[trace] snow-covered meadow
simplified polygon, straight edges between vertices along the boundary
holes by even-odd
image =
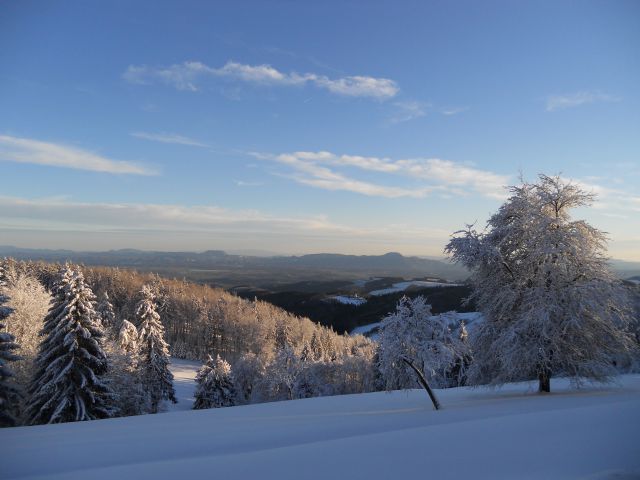
[[[342,304],[349,305],[359,306],[364,304],[368,301],[364,298],[356,296],[340,295],[336,295],[334,296],[328,297],[329,300],[337,302]]]
[[[250,478],[273,479],[379,478],[496,479],[504,478],[567,479],[627,479],[640,477],[640,375],[621,376],[613,385],[572,390],[566,380],[554,380],[554,393],[542,395],[535,392],[536,384],[510,384],[499,390],[459,388],[436,391],[445,409],[434,412],[424,391],[416,390],[327,397],[208,410],[190,411],[196,363],[174,360],[172,365],[179,402],[175,410],[162,414],[63,424],[1,429],[0,438],[4,456],[0,477],[4,479],[101,479]]]
[[[411,287],[429,288],[448,287],[459,286],[459,284],[451,283],[447,283],[435,281],[426,281],[412,280],[408,281],[395,283],[390,287],[371,291],[370,290],[369,295],[374,296],[378,296],[390,294],[404,291]]]

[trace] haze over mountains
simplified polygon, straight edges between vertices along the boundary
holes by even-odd
[[[85,252],[66,250],[31,249],[0,245],[0,257],[11,257],[23,260],[42,260],[56,262],[70,261],[90,265],[100,265],[133,268],[146,271],[150,270],[163,274],[181,275],[204,282],[209,281],[228,287],[247,282],[256,285],[263,283],[292,282],[309,280],[344,279],[352,277],[391,276],[412,278],[428,276],[451,281],[462,281],[468,277],[468,271],[460,266],[431,258],[409,257],[393,252],[382,255],[350,255],[319,253],[296,256],[260,256],[228,254],[221,250],[209,250],[202,252],[168,252],[127,249],[98,252]],[[611,260],[611,267],[620,278],[629,278],[640,274],[640,263]]]
[[[469,274],[464,268],[442,261],[416,257],[406,257],[398,253],[389,253],[377,256],[369,255],[314,254],[298,256],[274,256],[270,257],[227,254],[220,250],[210,250],[203,252],[163,252],[128,249],[99,252],[79,252],[68,250],[27,249],[10,246],[0,246],[0,256],[7,256],[23,260],[41,260],[57,262],[71,261],[88,265],[97,265],[127,267],[164,273],[171,271],[182,274],[191,273],[190,277],[224,271],[229,276],[222,279],[216,277],[222,284],[235,284],[244,282],[246,276],[260,278],[265,274],[271,283],[278,280],[295,281],[333,277],[340,278],[351,276],[397,276],[404,277],[431,276],[453,281],[464,280]]]

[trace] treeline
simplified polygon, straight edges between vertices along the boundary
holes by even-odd
[[[34,409],[32,397],[65,390],[47,376],[58,367],[46,367],[52,358],[49,349],[61,357],[60,364],[77,362],[77,357],[65,350],[69,341],[82,344],[87,335],[93,339],[79,349],[86,353],[92,345],[93,374],[81,373],[84,377],[104,376],[111,393],[102,393],[100,398],[112,398],[109,416],[153,413],[161,408],[163,401],[173,399],[170,389],[154,397],[152,383],[159,385],[170,383],[170,373],[165,365],[150,366],[149,362],[168,355],[203,361],[210,356],[223,358],[234,366],[235,404],[367,391],[376,389],[374,363],[375,343],[363,337],[342,336],[305,318],[299,318],[265,302],[244,300],[221,290],[177,280],[164,279],[154,275],[113,268],[72,267],[40,262],[19,262],[8,259],[0,263],[0,276],[3,280],[2,292],[7,306],[6,324],[2,327],[10,337],[4,343],[19,355],[5,358],[5,367],[10,361],[13,379],[9,382],[21,391],[21,398],[15,402],[15,422],[30,424],[93,418],[75,415],[59,416],[59,412],[47,411],[39,415]],[[156,339],[149,344],[166,343],[166,353],[145,351],[145,335],[149,335],[150,324]],[[62,338],[74,329],[84,332],[76,341]],[[157,370],[164,370],[165,379],[148,377]],[[301,381],[304,376],[314,376],[314,385]],[[78,319],[69,312],[78,310],[77,305],[83,305]]]

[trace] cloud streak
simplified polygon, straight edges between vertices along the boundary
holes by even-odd
[[[174,144],[197,147],[208,148],[209,145],[193,139],[181,135],[166,133],[133,132],[129,134],[134,137],[146,140],[170,144]]]
[[[475,193],[491,198],[504,199],[506,195],[505,187],[511,180],[509,176],[482,170],[452,161],[432,158],[403,159],[395,160],[388,158],[358,156],[354,155],[337,155],[327,151],[313,152],[300,151],[276,155],[253,153],[256,158],[272,161],[288,167],[288,171],[280,175],[302,184],[329,190],[348,191],[365,195],[392,198],[408,197],[415,198],[423,198],[434,193],[464,195]],[[365,171],[402,177],[410,180],[410,185],[397,187],[377,184],[347,176],[346,170]]]
[[[617,96],[597,91],[581,91],[572,94],[552,95],[548,96],[546,100],[546,111],[551,112],[571,108],[575,108],[584,105],[599,102],[617,102],[621,100],[621,98]]]
[[[79,148],[26,138],[22,138],[5,135],[0,135],[0,161],[5,161],[73,169],[114,174],[149,175],[156,175],[157,172],[147,167],[130,162],[110,159]]]
[[[158,83],[164,84],[183,91],[198,91],[201,83],[207,79],[216,78],[225,78],[255,85],[274,86],[301,86],[311,85],[337,95],[351,97],[366,97],[383,100],[395,97],[399,91],[399,87],[396,82],[391,79],[357,75],[333,78],[313,73],[282,72],[267,64],[257,65],[243,64],[231,61],[219,68],[211,67],[201,62],[193,61],[189,61],[169,66],[130,65],[122,75],[123,79],[131,84],[146,85]]]
[[[100,203],[76,202],[63,198],[29,199],[25,198],[0,196],[0,217],[5,224],[10,223],[24,227],[35,227],[43,229],[72,229],[104,231],[150,231],[197,232],[212,233],[229,230],[248,232],[279,232],[285,235],[289,233],[362,234],[367,232],[356,228],[332,223],[324,216],[300,217],[280,217],[253,210],[232,210],[216,206],[198,205],[193,206],[170,204],[140,203]]]
[[[415,101],[404,101],[402,102],[394,102],[394,106],[397,108],[397,112],[391,119],[391,123],[401,123],[425,116],[429,107],[431,107],[431,104]]]

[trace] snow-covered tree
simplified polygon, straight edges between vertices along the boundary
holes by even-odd
[[[125,319],[122,323],[118,336],[118,345],[122,351],[130,355],[137,357],[139,348],[138,341],[138,332],[136,328],[132,323]]]
[[[101,296],[100,300],[96,309],[103,326],[106,331],[113,332],[117,328],[116,323],[116,319],[114,311],[113,306],[110,301],[107,291],[104,291]]]
[[[4,281],[0,275],[0,427],[12,426],[16,424],[16,413],[20,397],[18,388],[13,379],[14,375],[12,371],[9,367],[8,362],[13,362],[20,359],[13,351],[18,349],[14,336],[4,331],[5,327],[3,320],[10,314],[12,310],[4,305],[8,299],[3,293]]]
[[[309,342],[305,341],[302,350],[300,354],[300,360],[304,362],[311,362],[315,361],[314,354],[312,350]]]
[[[312,367],[315,362],[314,355],[309,343],[305,341],[299,358],[300,364],[300,368],[298,374],[295,379],[292,390],[292,394],[293,398],[309,398],[315,396],[317,391],[316,384],[318,383],[315,375],[316,369]]]
[[[43,320],[47,314],[51,301],[51,296],[37,280],[31,276],[22,272],[13,274],[10,282],[4,290],[9,299],[7,305],[14,311],[7,317],[5,322],[7,330],[15,337],[15,341],[19,346],[18,354],[22,357],[12,365],[16,381],[22,388],[26,389],[34,375],[34,363],[36,359],[41,338],[39,334],[43,326]]]
[[[148,395],[145,392],[140,373],[138,369],[138,357],[136,351],[124,351],[117,342],[112,340],[108,342],[105,347],[109,362],[109,369],[107,377],[110,386],[114,392],[115,396],[115,404],[118,416],[129,416],[142,414],[150,410]]]
[[[265,373],[264,359],[250,352],[244,354],[234,363],[232,371],[235,384],[238,403],[244,404],[250,403],[255,395],[256,386],[260,384]]]
[[[436,387],[444,387],[457,385],[452,373],[457,363],[465,356],[465,346],[453,333],[449,325],[451,320],[448,316],[432,315],[431,308],[424,297],[419,296],[413,299],[404,296],[399,302],[396,311],[383,319],[381,323],[378,356],[379,366],[386,389],[391,390],[416,387],[416,375],[402,359],[407,358],[422,371],[426,378]]]
[[[161,322],[160,317],[156,310],[153,290],[145,284],[141,292],[142,297],[136,308],[136,315],[139,326],[138,342],[139,348],[139,365],[142,381],[148,394],[151,413],[157,413],[163,401],[167,400],[177,403],[173,382],[173,376],[169,369],[169,351],[168,346],[164,339],[164,328]]]
[[[231,373],[231,365],[218,355],[215,360],[210,355],[207,361],[197,373],[194,409],[204,409],[233,406],[237,403],[236,392]]]
[[[567,375],[577,382],[584,378],[603,382],[615,373],[612,357],[628,350],[629,338],[624,330],[627,317],[625,291],[610,272],[607,263],[605,234],[582,220],[573,220],[569,214],[573,208],[589,206],[595,198],[576,185],[556,177],[540,175],[539,182],[510,187],[511,196],[489,220],[485,231],[479,232],[471,227],[456,233],[445,249],[454,260],[472,270],[473,298],[485,317],[473,339],[474,362],[469,373],[473,382],[497,384],[521,379],[538,378],[540,391],[550,391],[551,375]]]
[[[293,390],[301,369],[301,364],[300,360],[291,347],[286,346],[279,350],[271,363],[267,366],[265,374],[260,385],[260,399],[268,401],[286,400],[290,400],[294,398],[294,394]]]
[[[36,373],[29,389],[30,400],[27,406],[27,415],[29,423],[34,424],[90,420],[112,416],[113,395],[104,378],[108,368],[107,358],[103,349],[102,340],[104,335],[95,310],[95,297],[90,289],[85,283],[82,273],[67,266],[63,271],[55,292],[54,302],[46,318],[41,334],[44,338],[40,346],[36,364]]]
[[[310,343],[310,347],[313,353],[313,359],[317,361],[324,360],[325,354],[324,347],[320,339],[320,334],[316,331],[314,331]]]

